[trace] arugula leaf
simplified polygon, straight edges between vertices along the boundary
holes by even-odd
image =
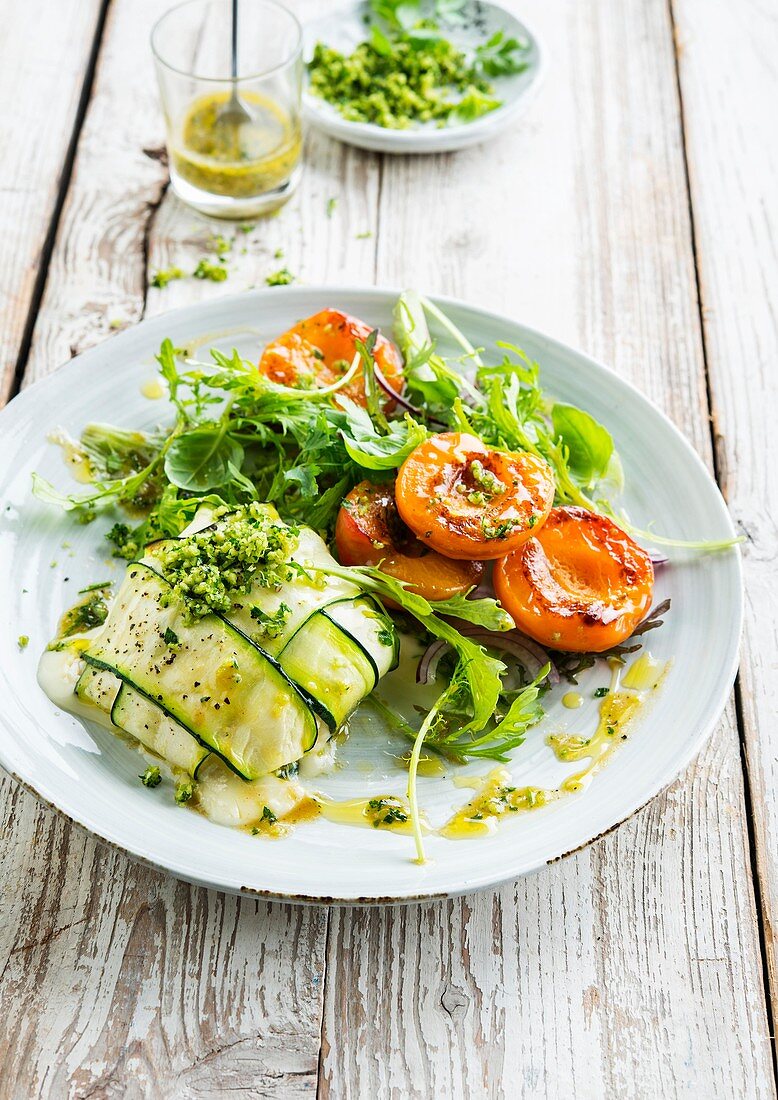
[[[554,433],[567,449],[567,461],[569,469],[584,485],[589,486],[606,475],[615,450],[613,439],[608,430],[588,413],[570,404],[556,402],[551,409],[551,418]]]
[[[141,489],[151,473],[154,466],[150,466],[131,476],[101,483],[97,481],[95,491],[81,495],[60,493],[53,485],[35,472],[32,472],[33,494],[36,498],[46,503],[56,505],[67,511],[92,508],[96,505],[106,503],[113,499],[131,501]]]
[[[528,63],[514,55],[526,53],[529,47],[528,41],[505,37],[504,31],[500,30],[495,33],[487,42],[477,47],[475,51],[474,69],[481,74],[490,77],[495,77],[518,74],[526,70]]]
[[[243,447],[225,429],[225,424],[212,424],[195,428],[178,436],[170,446],[165,457],[164,466],[165,473],[171,483],[182,489],[194,492],[204,492],[227,485],[234,477],[234,470],[239,473],[244,457]]]
[[[160,350],[156,358],[159,364],[161,373],[168,386],[169,399],[173,403],[182,419],[187,420],[189,419],[184,403],[178,398],[178,391],[181,380],[176,361],[177,351],[170,339],[166,338],[162,343]]]
[[[441,712],[450,700],[455,698],[461,689],[461,682],[463,674],[462,667],[457,667],[447,688],[443,691],[426,716],[414,740],[410,758],[407,791],[412,829],[416,851],[416,862],[422,864],[426,861],[418,806],[417,783],[417,775],[421,749],[430,730]]]
[[[382,408],[382,394],[375,375],[375,362],[373,353],[379,330],[373,329],[364,342],[359,339],[355,339],[355,346],[363,367],[364,383],[367,413],[372,425],[376,424],[384,433],[390,429]]]
[[[468,757],[485,756],[492,759],[505,760],[507,754],[524,741],[524,734],[529,727],[537,723],[545,714],[539,699],[552,666],[548,662],[538,673],[537,677],[529,684],[517,693],[504,717],[485,735],[466,747]]]
[[[514,628],[515,624],[512,618],[501,606],[497,601],[489,597],[476,599],[469,599],[470,593],[463,595],[457,595],[441,601],[429,601],[436,614],[454,617],[483,627],[488,630],[503,632]]]
[[[468,688],[472,713],[470,719],[462,724],[457,723],[459,734],[463,735],[469,732],[477,733],[487,726],[495,711],[502,689],[502,676],[506,670],[505,664],[497,658],[493,657],[480,645],[461,635],[457,629],[435,615],[418,618],[431,634],[448,642],[457,654],[459,668]]]

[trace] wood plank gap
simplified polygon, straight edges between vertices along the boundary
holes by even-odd
[[[141,311],[141,319],[145,318],[147,309],[151,278],[150,265],[151,243],[155,222],[170,186],[169,178],[161,189],[158,199],[148,204],[148,211],[144,228],[142,249],[143,273],[144,274]]]
[[[745,819],[751,880],[757,917],[757,930],[762,968],[763,992],[771,1050],[774,1081],[778,1091],[778,1050],[772,1004],[766,935],[763,916],[765,911],[754,824],[754,808],[746,742],[740,673],[738,671],[733,688],[736,724],[740,749]],[[668,0],[668,12],[672,30],[674,63],[684,176],[689,209],[690,242],[693,260],[697,307],[700,319],[700,333],[714,476],[723,495],[725,490],[716,438],[714,400],[709,363],[706,328],[703,313],[700,269],[695,214],[688,159],[686,118],[680,68],[678,29],[675,16],[674,0]],[[750,539],[747,529],[744,534]]]
[[[325,1100],[330,1095],[324,1062],[325,1058],[326,1028],[326,994],[329,975],[329,968],[328,964],[332,929],[332,908],[326,907],[326,925],[323,960],[320,1030],[320,1039],[317,1068],[316,1100]]]
[[[70,138],[63,161],[57,194],[41,252],[39,269],[35,281],[8,395],[9,401],[20,391],[31,347],[35,323],[45,290],[49,267],[60,219],[72,177],[80,133],[85,119],[93,87],[98,58],[109,7],[111,0],[103,0],[95,26],[95,31],[85,71],[84,78]]]

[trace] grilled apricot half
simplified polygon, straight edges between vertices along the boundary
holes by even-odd
[[[417,539],[400,518],[391,486],[378,486],[364,480],[350,492],[343,502],[336,522],[335,539],[339,560],[346,565],[379,564],[382,571],[413,586],[413,591],[429,600],[443,600],[466,592],[479,583],[483,572],[483,563],[474,561],[454,561],[432,551]]]
[[[655,575],[650,557],[622,528],[606,517],[579,507],[554,507],[542,528],[521,547],[495,565],[494,586],[499,600],[514,619],[518,628],[540,643],[554,649],[581,652],[603,652],[627,639],[650,609]]]
[[[372,329],[366,323],[339,310],[326,309],[298,323],[266,346],[259,363],[259,370],[272,381],[292,388],[313,389],[333,385],[350,367],[356,353],[356,339],[365,342]],[[399,394],[403,385],[403,368],[400,353],[388,339],[379,333],[373,351],[374,359],[390,388]],[[365,405],[364,381],[360,372],[339,391],[361,405]]]
[[[555,485],[553,472],[546,462],[530,453],[509,453],[491,449],[475,436],[465,433],[449,432],[432,436],[413,451],[400,468],[395,489],[398,509],[401,517],[421,541],[445,556],[454,559],[488,560],[502,557],[523,544],[544,522],[553,504]]]

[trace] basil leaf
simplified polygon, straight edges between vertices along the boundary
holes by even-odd
[[[552,424],[555,435],[562,441],[568,452],[567,458],[570,471],[586,486],[605,476],[615,450],[613,439],[607,429],[586,412],[572,405],[561,403],[555,403],[551,412]]]
[[[197,492],[203,492],[226,485],[233,479],[231,467],[240,469],[244,456],[243,447],[220,427],[213,425],[200,427],[184,433],[174,440],[166,454],[164,468],[169,481],[181,489]]]

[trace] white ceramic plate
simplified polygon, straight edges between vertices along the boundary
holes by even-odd
[[[84,584],[120,575],[121,564],[111,560],[101,535],[112,521],[107,516],[84,528],[30,497],[30,475],[34,469],[61,486],[69,481],[59,450],[45,438],[56,425],[76,436],[90,419],[147,428],[167,417],[167,406],[142,397],[141,385],[154,375],[153,354],[165,336],[180,345],[208,335],[218,346],[256,356],[261,344],[303,317],[332,304],[389,331],[396,291],[343,289],[276,288],[198,304],[143,323],[84,354],[15,399],[0,415],[0,606],[3,612],[0,633],[0,763],[43,799],[108,842],[181,878],[233,892],[307,900],[373,902],[446,896],[508,881],[573,851],[623,821],[669,783],[697,753],[723,707],[735,670],[741,615],[741,586],[739,552],[678,558],[658,576],[656,600],[671,596],[674,605],[663,627],[650,635],[652,652],[675,662],[652,708],[586,792],[505,822],[493,837],[462,842],[429,837],[427,866],[413,864],[411,838],[317,820],[298,827],[288,840],[269,842],[217,826],[174,805],[168,789],[146,790],[138,781],[140,757],[108,733],[58,711],[36,686],[36,663],[61,613]],[[540,362],[547,390],[589,410],[611,428],[627,471],[625,502],[635,522],[684,538],[722,538],[733,531],[723,500],[695,453],[671,423],[635,389],[591,359],[514,321],[441,298],[440,304],[475,344],[493,349],[497,339],[519,345]],[[561,706],[562,687],[548,698],[548,715],[515,753],[510,769],[515,783],[554,786],[576,766],[558,764],[544,741],[549,731],[594,729],[596,705],[591,690],[606,679],[601,669],[582,680],[586,706],[572,713]],[[392,763],[381,731],[369,725],[356,730],[344,752],[350,764],[320,785],[336,798],[403,792],[406,776]],[[420,800],[435,825],[468,795],[446,778],[420,779]],[[29,634],[29,647],[19,652],[18,635]],[[467,769],[483,775],[484,763]]]
[[[305,89],[303,95],[305,117],[312,124],[333,138],[364,149],[397,154],[448,152],[461,149],[491,138],[513,122],[525,111],[540,83],[544,67],[544,58],[540,43],[535,35],[506,9],[483,0],[469,0],[462,12],[467,20],[463,26],[446,29],[446,35],[461,48],[472,49],[486,41],[497,31],[503,31],[505,36],[527,41],[529,47],[524,57],[528,67],[521,73],[494,79],[495,95],[504,102],[502,106],[474,121],[439,128],[436,123],[426,123],[409,130],[391,130],[372,124],[352,122],[344,119],[334,106]],[[365,17],[369,10],[367,2],[361,2],[310,22],[304,27],[304,54],[306,62],[311,59],[316,42],[321,41],[348,54],[367,37]]]

